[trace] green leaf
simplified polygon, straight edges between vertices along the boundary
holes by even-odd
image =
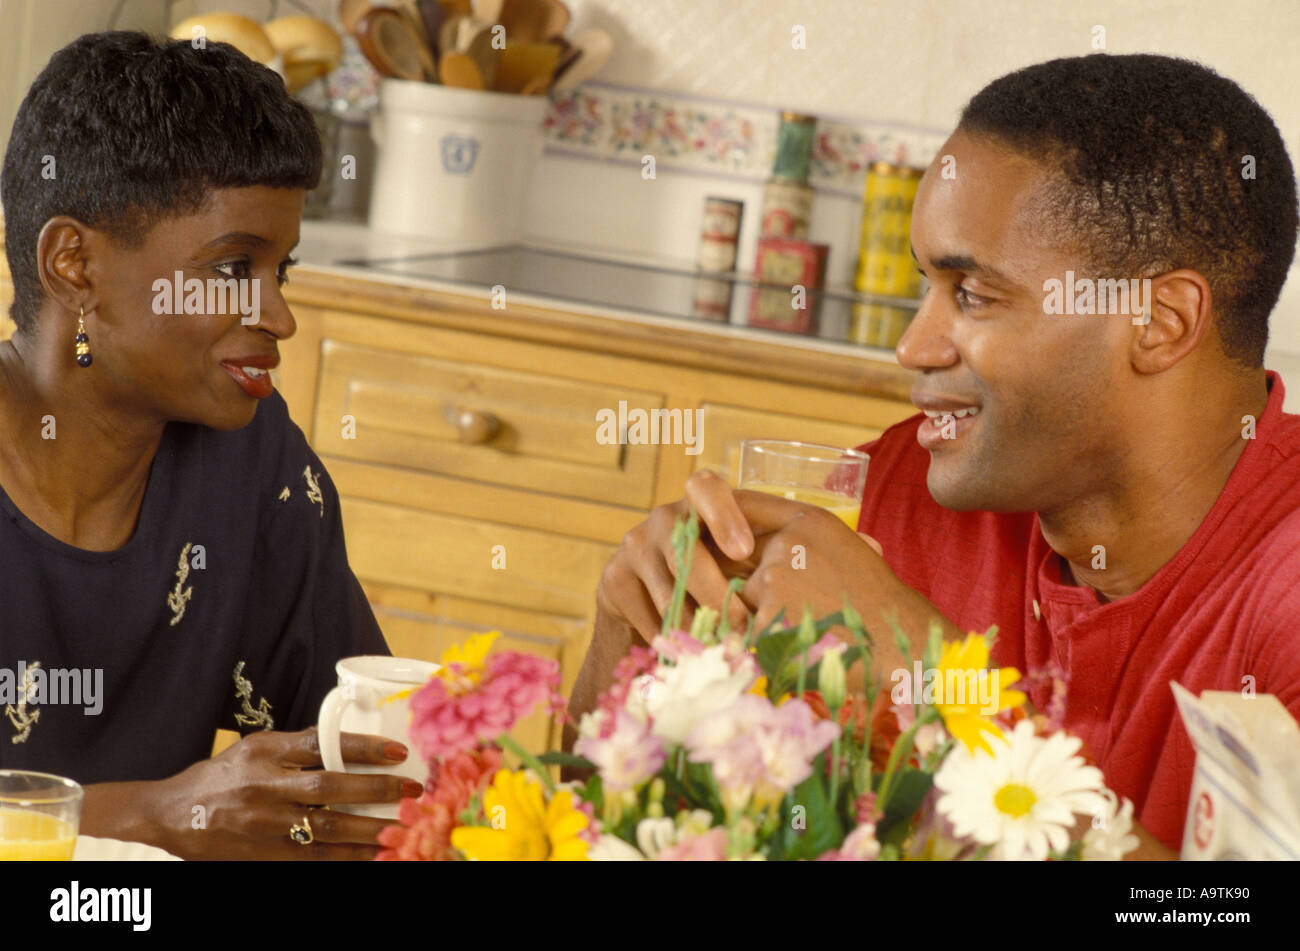
[[[596,770],[596,765],[586,758],[576,754],[559,751],[553,751],[539,754],[536,758],[545,765],[554,765],[564,767],[573,767],[591,770]]]
[[[760,635],[757,642],[755,655],[760,667],[768,678],[770,688],[778,678],[780,672],[794,652],[796,632],[791,630]]]
[[[603,783],[600,775],[597,771],[588,779],[580,794],[580,798],[585,802],[591,803],[598,817],[603,807]]]
[[[785,841],[784,855],[788,860],[813,859],[840,844],[845,834],[837,811],[829,800],[828,791],[824,784],[824,756],[818,756],[812,775],[796,788],[791,800],[791,810],[786,813],[783,834]],[[803,806],[806,829],[800,830],[793,829],[794,810]]]
[[[921,805],[933,784],[933,775],[914,769],[905,769],[897,773],[892,783],[892,790],[882,824],[902,823],[905,827]]]

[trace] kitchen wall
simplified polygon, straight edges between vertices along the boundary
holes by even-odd
[[[1100,30],[1107,52],[1156,52],[1198,59],[1240,83],[1273,114],[1296,161],[1300,161],[1300,98],[1294,94],[1294,66],[1300,59],[1300,5],[1292,0],[1116,0],[963,2],[956,0],[569,0],[575,29],[597,24],[613,34],[618,51],[591,92],[598,97],[654,93],[661,108],[710,114],[757,107],[760,114],[790,107],[861,129],[860,142],[909,141],[909,160],[923,160],[951,128],[963,103],[989,80],[1028,63],[1091,52]],[[598,249],[668,262],[689,263],[695,254],[701,202],[709,193],[742,199],[747,211],[740,255],[742,267],[751,263],[762,187],[759,177],[713,170],[688,162],[659,162],[654,180],[642,179],[640,153],[600,154],[600,150],[573,148],[552,134],[536,172],[526,219],[529,236],[538,241]],[[847,282],[852,272],[861,207],[855,191],[830,182],[819,188],[811,239],[831,244],[830,278]],[[203,10],[232,9],[259,18],[305,9],[331,18],[334,0],[181,0],[172,6],[176,17]],[[1272,353],[1293,364],[1300,379],[1300,281],[1292,275],[1274,320]],[[43,19],[59,24],[75,6],[88,24],[111,3],[40,0]],[[126,0],[126,16],[152,17],[162,0]],[[33,0],[0,0],[0,36],[11,35],[2,17]],[[42,46],[27,57],[39,60]]]

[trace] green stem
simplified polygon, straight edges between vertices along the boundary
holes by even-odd
[[[840,736],[838,733],[833,741],[832,752],[832,767],[830,799],[832,811],[838,810],[838,790],[840,771]],[[832,722],[838,722],[837,711],[831,715],[836,719]]]
[[[521,763],[537,773],[548,793],[553,795],[556,790],[555,784],[546,767],[532,754],[527,751],[508,735],[502,735],[496,740],[496,744],[503,749],[510,752],[520,759]]]
[[[915,735],[920,727],[931,721],[929,708],[918,714],[911,727],[895,742],[882,779],[877,801],[879,811],[883,814],[888,804],[888,799],[894,774],[899,762],[911,749]]]

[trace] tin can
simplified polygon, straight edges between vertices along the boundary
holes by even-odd
[[[856,301],[852,307],[848,340],[855,343],[894,350],[915,314],[914,310],[894,305],[872,304]]]
[[[727,273],[735,270],[740,227],[743,215],[743,202],[709,195],[705,200],[697,264],[700,271]],[[693,300],[693,314],[702,319],[725,322],[729,320],[732,302],[733,282],[729,277],[716,279],[700,277],[696,279]]]
[[[744,205],[741,201],[710,196],[705,199],[697,263],[700,270],[715,271],[731,271],[735,269],[737,247]]]
[[[817,117],[786,111],[781,113],[777,134],[776,152],[772,174],[773,178],[801,184],[807,181],[809,175]]]
[[[761,217],[761,236],[787,238],[798,240],[807,240],[815,191],[812,186],[774,179],[765,184]]]
[[[910,222],[913,205],[922,170],[877,162],[871,166],[866,177],[858,266],[855,284],[856,289],[864,293],[914,298],[919,292],[921,278],[910,252]]]

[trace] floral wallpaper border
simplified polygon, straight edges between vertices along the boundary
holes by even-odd
[[[769,177],[774,157],[780,109],[590,83],[552,99],[543,125],[548,151],[638,163],[647,153],[655,157],[656,165],[761,180]],[[883,159],[898,164],[927,166],[946,137],[948,132],[833,118],[819,118],[809,183],[818,189],[860,196],[868,164]]]

